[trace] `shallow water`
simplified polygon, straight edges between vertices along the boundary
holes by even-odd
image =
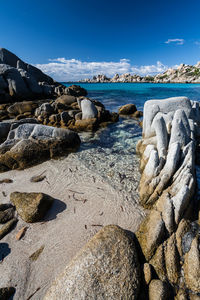
[[[104,129],[98,131],[94,134],[89,134],[87,133],[81,134],[82,143],[79,151],[77,154],[83,163],[89,168],[98,173],[113,185],[120,190],[124,189],[124,190],[134,193],[138,185],[140,176],[138,168],[139,164],[139,159],[136,153],[136,145],[141,136],[142,131],[137,121],[131,118],[129,119],[120,118],[119,122],[111,125]],[[134,103],[137,107],[138,110],[143,110],[144,102],[150,99],[161,99],[176,96],[186,96],[193,100],[200,101],[200,84],[171,84],[133,83],[94,83],[90,84],[84,83],[83,84],[77,83],[88,90],[88,97],[101,101],[108,110],[117,111],[120,106],[129,103]],[[72,84],[72,83],[65,85],[68,86]]]
[[[119,190],[123,190],[134,193],[139,183],[139,178],[140,178],[138,165],[139,161],[135,151],[137,142],[141,135],[141,127],[139,127],[137,121],[130,119],[120,119],[120,121],[105,128],[98,131],[94,134],[85,133],[81,134],[82,143],[79,151],[77,155],[86,166],[96,172],[97,172],[113,186]]]

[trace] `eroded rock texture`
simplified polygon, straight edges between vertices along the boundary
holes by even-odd
[[[5,103],[11,101],[18,101],[22,100],[31,99],[46,98],[54,96],[58,96],[69,92],[66,87],[59,83],[54,81],[53,79],[34,66],[28,64],[24,62],[14,54],[4,48],[0,48],[0,103]]]
[[[178,97],[161,100],[151,100],[146,102],[144,108],[143,133],[143,138],[138,143],[137,150],[141,157],[141,165],[140,200],[142,205],[148,209],[147,216],[141,225],[136,235],[145,258],[154,269],[159,279],[168,283],[172,288],[174,294],[180,294],[180,288],[186,295],[193,294],[199,296],[200,290],[199,273],[200,275],[200,231],[198,223],[192,220],[197,219],[198,211],[196,208],[194,198],[196,184],[195,171],[195,151],[199,119],[199,103],[190,101],[187,97]],[[151,288],[148,295],[152,295],[152,286],[150,282]]]
[[[96,299],[102,300],[107,299],[113,300],[120,299],[129,299],[131,300],[138,299],[141,278],[138,258],[137,253],[133,239],[126,231],[115,225],[108,225],[98,232],[81,250],[75,258],[71,261],[62,274],[60,274],[51,287],[44,298],[46,300],[61,299],[59,300]]]
[[[20,122],[15,124],[13,123],[10,131],[5,142],[0,145],[0,172],[6,171],[12,169],[23,169],[25,168],[46,160],[50,158],[57,157],[77,150],[80,144],[80,139],[77,133],[74,132],[67,129],[58,128],[36,124],[30,120],[32,123],[26,123]]]

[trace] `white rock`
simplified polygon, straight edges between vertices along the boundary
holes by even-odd
[[[157,167],[159,166],[159,158],[157,150],[152,149],[150,153],[150,156],[145,168],[144,172],[147,177],[154,177],[156,174]]]
[[[145,138],[155,135],[155,131],[152,127],[152,122],[156,114],[159,112],[166,114],[170,112],[174,112],[178,109],[183,109],[185,112],[188,118],[190,117],[192,109],[191,103],[188,97],[173,97],[161,100],[150,100],[146,102],[145,101],[144,110],[143,133]]]
[[[95,106],[90,100],[86,99],[85,99],[81,101],[82,118],[82,119],[86,119],[95,118],[97,116],[98,112]]]

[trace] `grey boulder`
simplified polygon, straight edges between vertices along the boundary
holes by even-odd
[[[43,125],[22,123],[16,128],[10,131],[6,140],[3,144],[0,145],[0,173],[12,169],[23,169],[32,165],[37,164],[50,158],[61,156],[77,150],[80,144],[80,139],[77,133],[66,129],[57,128]]]

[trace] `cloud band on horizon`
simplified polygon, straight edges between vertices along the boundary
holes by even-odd
[[[49,63],[43,64],[37,64],[35,65],[45,73],[49,75],[58,81],[76,81],[87,78],[92,78],[94,75],[103,74],[109,77],[113,77],[117,73],[121,75],[127,73],[136,74],[144,76],[147,75],[154,75],[158,73],[161,73],[168,69],[168,67],[159,61],[154,65],[132,66],[129,59],[121,59],[117,62],[89,62],[73,59],[59,58],[54,59],[49,59]]]

